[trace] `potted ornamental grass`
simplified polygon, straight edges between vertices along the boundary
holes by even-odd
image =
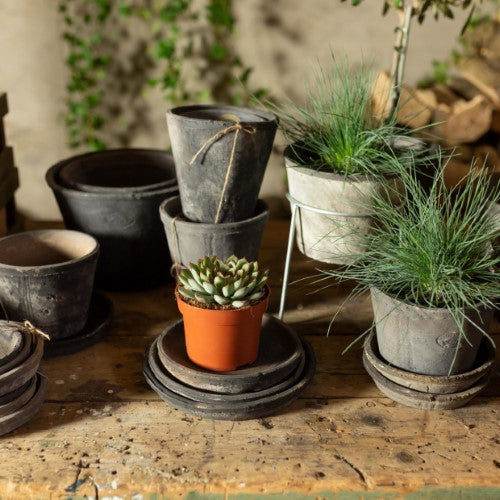
[[[500,228],[491,215],[491,209],[499,200],[499,187],[492,192],[487,172],[475,164],[459,189],[446,190],[444,179],[445,162],[440,160],[429,191],[425,190],[419,182],[414,168],[401,168],[400,173],[406,192],[406,205],[399,210],[387,201],[387,196],[373,195],[371,203],[375,223],[368,237],[365,251],[357,255],[351,264],[340,269],[325,271],[328,276],[343,280],[354,279],[359,283],[353,293],[370,290],[374,314],[374,323],[378,348],[383,359],[391,365],[413,373],[442,377],[461,374],[473,369],[481,342],[485,340],[493,342],[487,331],[497,299],[500,295],[500,282],[498,274],[499,256],[491,244],[500,236]]]
[[[232,371],[238,367],[252,363],[257,359],[262,319],[268,305],[269,289],[266,285],[268,270],[260,271],[257,262],[249,262],[244,258],[230,257],[224,261],[212,256],[197,261],[179,274],[176,295],[178,307],[183,317],[187,355],[192,361],[200,366],[215,371]]]
[[[388,182],[392,185],[390,202],[397,205],[402,202],[399,194],[403,192],[398,173],[398,165],[413,162],[419,163],[431,155],[419,141],[407,136],[407,131],[396,124],[395,114],[383,119],[377,117],[373,108],[372,92],[376,79],[370,67],[364,63],[356,71],[344,60],[339,60],[332,56],[332,64],[328,69],[320,68],[303,106],[292,104],[281,106],[270,105],[279,118],[279,125],[289,145],[284,152],[289,192],[293,200],[306,206],[301,209],[297,218],[297,243],[302,253],[319,261],[338,264],[346,264],[352,260],[352,255],[359,253],[364,245],[364,239],[373,224],[369,206],[373,192],[389,192],[380,188]],[[307,209],[307,206],[330,213],[326,214]]]

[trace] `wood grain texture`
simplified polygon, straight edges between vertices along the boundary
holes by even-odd
[[[306,295],[303,288],[292,286],[286,318],[297,330],[308,335],[317,355],[317,373],[302,397],[282,413],[266,419],[241,422],[208,421],[183,414],[164,403],[148,387],[140,374],[143,351],[166,324],[178,316],[170,285],[147,292],[108,294],[114,302],[116,318],[108,335],[100,343],[80,353],[42,361],[42,370],[48,378],[48,397],[40,413],[30,423],[0,439],[0,498],[41,498],[96,497],[131,498],[134,494],[197,498],[197,494],[220,494],[217,499],[233,494],[262,495],[287,492],[323,496],[323,492],[382,492],[394,498],[431,487],[470,487],[485,499],[491,490],[478,488],[499,486],[499,447],[500,379],[498,370],[485,392],[462,409],[435,412],[415,410],[398,405],[382,396],[362,367],[360,342],[342,356],[344,348],[371,324],[371,310],[366,297],[341,309],[330,337],[324,336],[333,311],[341,305],[349,288],[324,291],[316,295]],[[265,233],[263,260],[272,265],[274,301],[279,297],[279,280],[287,230],[287,221],[271,221]],[[295,255],[293,273],[295,277],[315,269],[315,264]],[[498,322],[491,327],[500,343]],[[341,498],[361,498],[362,493]],[[277,300],[271,306],[276,312]]]

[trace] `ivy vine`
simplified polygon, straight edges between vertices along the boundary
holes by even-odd
[[[248,88],[252,68],[245,64],[234,48],[235,18],[232,11],[232,0],[206,0],[202,5],[194,0],[59,0],[59,9],[64,21],[63,38],[68,48],[67,66],[69,70],[68,93],[66,119],[70,147],[99,150],[108,148],[110,131],[114,132],[112,141],[124,146],[129,138],[126,133],[117,133],[118,128],[133,127],[123,121],[122,111],[116,103],[118,93],[126,94],[128,81],[133,79],[139,82],[132,101],[146,98],[148,88],[157,88],[169,105],[180,105],[188,103],[214,102],[244,105],[254,98],[268,97],[265,88]],[[130,43],[130,38],[138,37],[139,52],[134,55],[138,69],[127,68],[128,60],[120,61],[123,46]]]

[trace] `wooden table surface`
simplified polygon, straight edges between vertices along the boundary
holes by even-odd
[[[235,495],[243,499],[287,494],[289,500],[320,497],[337,499],[372,498],[500,499],[499,377],[497,372],[485,392],[463,408],[451,411],[421,411],[401,406],[382,396],[362,367],[360,346],[341,356],[341,351],[372,322],[371,306],[366,296],[343,305],[349,287],[332,287],[315,294],[308,280],[291,284],[285,320],[310,340],[317,354],[317,373],[303,396],[280,414],[265,419],[237,422],[203,420],[173,409],[149,389],[140,372],[144,349],[169,321],[179,317],[170,285],[144,293],[108,293],[115,305],[115,321],[104,341],[78,354],[44,361],[41,368],[49,380],[47,399],[40,412],[30,423],[0,439],[0,498],[149,498],[174,497],[223,499]],[[271,313],[277,313],[288,228],[287,220],[271,220],[266,229],[260,262],[271,269]],[[313,274],[319,263],[310,261],[295,251],[292,267],[292,281]],[[330,318],[342,306],[328,339],[325,334]],[[492,328],[498,343],[500,330],[497,322]]]

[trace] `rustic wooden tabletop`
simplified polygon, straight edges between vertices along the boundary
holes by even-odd
[[[83,352],[42,362],[42,369],[49,380],[47,399],[40,412],[30,423],[0,439],[0,498],[135,498],[187,497],[194,500],[210,493],[211,500],[230,497],[253,498],[287,493],[287,498],[437,498],[500,498],[500,391],[498,371],[483,394],[463,408],[451,411],[423,411],[403,407],[382,396],[362,366],[360,345],[341,355],[341,351],[372,322],[371,306],[366,296],[343,305],[328,338],[324,335],[331,318],[344,301],[349,287],[332,287],[316,293],[308,281],[291,284],[285,320],[313,343],[318,361],[316,376],[301,398],[279,414],[265,419],[237,422],[203,420],[173,409],[149,389],[141,374],[142,357],[146,347],[178,313],[170,285],[146,292],[108,294],[115,306],[115,321],[105,340]],[[286,220],[272,220],[266,228],[260,262],[271,269],[271,313],[277,313],[288,226]],[[295,251],[292,267],[292,281],[313,274],[319,263],[311,262]],[[492,326],[496,339],[500,341],[499,323]]]

